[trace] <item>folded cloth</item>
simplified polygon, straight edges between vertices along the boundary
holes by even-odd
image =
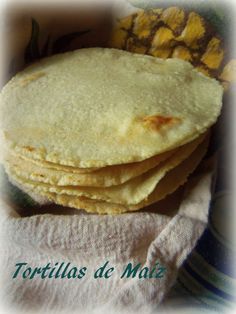
[[[233,217],[235,211],[232,199],[234,193],[229,179],[231,175],[232,168],[228,159],[231,148],[229,137],[227,139],[227,133],[222,134],[218,130],[217,134],[220,139],[221,148],[218,152],[219,160],[217,170],[217,178],[209,212],[208,225],[194,249],[183,264],[179,270],[177,280],[174,285],[166,296],[162,305],[163,311],[174,308],[182,312],[192,309],[194,308],[199,311],[210,310],[221,313],[235,310],[236,300],[236,282],[235,261],[236,255],[234,239],[232,237],[234,226],[234,221]],[[227,102],[227,111],[231,110]],[[225,122],[225,116],[222,117]]]
[[[2,198],[1,203],[0,227],[1,233],[1,272],[0,277],[3,282],[1,289],[1,299],[5,301],[6,306],[21,310],[60,311],[76,311],[77,313],[96,312],[100,311],[104,313],[124,310],[134,312],[149,313],[159,304],[175,281],[178,270],[202,234],[207,224],[208,211],[211,194],[211,171],[192,176],[184,188],[184,196],[174,214],[170,215],[147,211],[111,216],[107,215],[101,216],[81,213],[70,215],[39,214],[28,217],[20,217],[11,205]],[[64,267],[69,263],[70,276],[73,276],[73,267],[81,268],[86,267],[86,273],[81,279],[75,278],[41,278],[41,274],[37,274],[30,280],[30,276],[35,267],[44,267],[49,263],[57,269],[60,265]],[[139,278],[139,271],[134,278],[125,276],[120,278],[129,262],[133,268],[141,262],[140,269],[147,266],[150,271],[156,266],[162,274],[161,278]],[[113,267],[113,271],[109,278],[94,278],[95,271],[107,262],[107,269]],[[16,276],[17,263],[26,263]],[[145,276],[146,270],[142,270],[141,276]],[[31,274],[29,270],[25,271],[27,267],[31,267]]]

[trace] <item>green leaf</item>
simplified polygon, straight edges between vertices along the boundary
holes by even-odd
[[[38,24],[35,19],[32,18],[32,28],[31,37],[29,42],[25,50],[24,59],[26,64],[29,63],[30,63],[40,58],[39,45],[38,47],[39,33],[40,29]]]
[[[60,37],[54,42],[52,52],[53,54],[67,51],[67,49],[70,43],[76,38],[89,32],[91,30],[86,30],[84,31],[76,32],[68,34],[65,35]]]
[[[49,35],[42,49],[41,56],[40,56],[41,58],[45,57],[49,55],[49,49],[50,37]]]

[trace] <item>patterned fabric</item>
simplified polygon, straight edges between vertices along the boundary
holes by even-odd
[[[174,288],[176,295],[180,295],[185,296],[185,302],[187,297],[187,301],[191,302],[193,296],[199,304],[221,311],[224,309],[232,308],[235,306],[236,298],[236,278],[233,266],[233,248],[223,231],[221,226],[229,209],[224,207],[229,194],[225,191],[217,192],[213,200],[211,208],[208,227],[194,250],[181,268],[177,282]]]
[[[180,270],[177,281],[165,301],[165,305],[176,304],[181,307],[192,307],[195,305],[197,308],[214,310],[220,312],[236,308],[236,281],[235,262],[236,253],[232,237],[233,231],[233,221],[234,211],[231,198],[233,193],[230,184],[231,170],[230,153],[232,150],[232,138],[230,134],[227,121],[232,113],[231,107],[233,107],[231,94],[226,94],[224,101],[224,109],[214,131],[209,154],[211,154],[218,150],[218,165],[216,181],[213,188],[214,192],[210,208],[208,226],[194,250],[190,255]]]

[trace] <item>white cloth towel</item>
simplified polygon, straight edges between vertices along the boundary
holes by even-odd
[[[171,216],[156,213],[140,212],[112,216],[106,215],[102,216],[88,214],[66,215],[57,215],[47,214],[21,218],[12,208],[8,208],[5,202],[1,204],[0,226],[1,234],[1,288],[2,298],[7,306],[24,311],[32,309],[44,312],[51,310],[55,313],[65,310],[80,313],[132,312],[149,313],[156,308],[174,282],[179,268],[190,252],[203,232],[207,222],[208,211],[211,194],[211,173],[206,173],[198,177],[193,177],[186,186],[184,198],[175,214]],[[30,280],[29,278],[24,279],[20,276],[12,278],[16,268],[15,263],[26,262],[31,268],[44,266],[49,263],[71,263],[70,267],[87,267],[87,271],[83,279],[51,278],[41,279],[39,275]],[[125,266],[130,262],[134,266],[139,263],[152,269],[157,262],[166,269],[163,278],[120,278]],[[115,268],[110,278],[94,278],[94,273],[97,268],[103,265],[108,260],[110,266]]]

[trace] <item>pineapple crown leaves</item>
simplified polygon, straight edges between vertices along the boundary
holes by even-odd
[[[33,62],[39,59],[50,55],[51,53],[52,52],[53,54],[67,51],[67,48],[74,39],[87,33],[91,31],[90,30],[86,30],[70,33],[62,36],[56,39],[56,40],[52,45],[52,51],[51,52],[50,50],[50,37],[49,35],[44,45],[40,51],[39,45],[40,27],[37,21],[33,18],[32,19],[32,23],[31,36],[28,45],[27,45],[25,50],[24,57],[25,64],[28,64]]]

